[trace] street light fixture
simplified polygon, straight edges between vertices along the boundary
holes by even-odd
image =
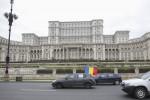
[[[9,57],[10,59],[9,54],[10,40],[11,31],[11,27],[14,19],[15,20],[19,18],[18,17],[16,14],[12,14],[12,9],[13,11],[12,7],[14,2],[14,0],[10,0],[11,7],[10,12],[11,13],[6,13],[8,12],[4,13],[4,17],[8,19],[9,25],[9,33],[8,46],[7,54],[6,59],[6,68],[5,75],[8,75],[9,61]]]

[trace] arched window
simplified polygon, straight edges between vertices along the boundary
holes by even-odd
[[[137,47],[137,55],[138,59],[140,55],[139,52],[139,47]]]
[[[136,59],[136,48],[133,48],[133,58]]]
[[[140,54],[141,52],[140,56],[141,54],[141,59],[144,59],[144,53],[143,46],[140,47]]]

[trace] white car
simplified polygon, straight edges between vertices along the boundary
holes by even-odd
[[[146,96],[150,94],[150,71],[144,74],[144,75],[139,78],[132,79],[124,80],[120,83],[121,89],[125,92],[131,95],[133,95],[138,99],[142,99],[146,97]]]

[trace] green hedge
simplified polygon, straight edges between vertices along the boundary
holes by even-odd
[[[48,69],[45,69],[41,70],[37,70],[37,74],[52,74],[52,70]]]
[[[135,69],[118,69],[118,73],[135,73]]]
[[[139,69],[139,73],[145,73],[149,71],[150,71],[150,68],[146,68],[144,69]]]
[[[76,73],[84,73],[84,70],[80,69],[76,70]]]
[[[67,69],[63,70],[61,69],[57,69],[56,72],[58,74],[67,74],[65,73],[70,74],[74,73],[73,72],[73,70],[71,69]]]
[[[110,69],[98,69],[97,73],[114,73],[114,70]]]
[[[65,68],[67,69],[56,69],[56,74],[72,74],[73,72],[73,68],[68,68],[70,69]],[[114,68],[103,68],[105,69],[98,68],[97,74],[98,72],[98,74],[103,73],[114,73]],[[121,69],[123,68],[120,69],[119,67],[118,72],[119,73],[135,73],[135,68],[131,68],[127,69],[128,68]],[[44,69],[42,70],[37,70],[37,74],[52,74],[52,69]],[[139,68],[139,73],[144,73],[148,71],[150,71],[150,68]],[[84,68],[77,68],[76,71],[76,73],[84,73]]]

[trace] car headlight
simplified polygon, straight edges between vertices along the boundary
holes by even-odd
[[[54,83],[56,80],[53,80]]]
[[[120,85],[123,86],[129,86],[131,84],[129,83],[121,82]]]
[[[129,86],[130,84],[131,83],[126,83],[125,86]]]
[[[125,83],[123,82],[120,83],[121,86],[125,86]]]

